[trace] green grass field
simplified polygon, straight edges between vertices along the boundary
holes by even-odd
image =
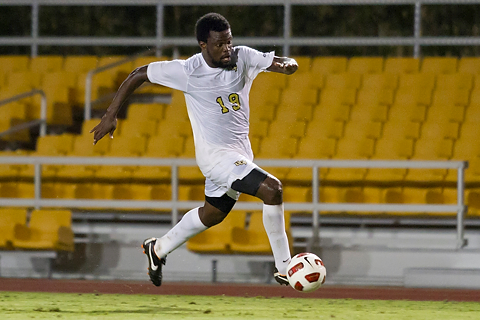
[[[359,319],[410,319],[434,320],[457,319],[480,319],[480,303],[466,302],[435,302],[364,300],[345,299],[341,300],[323,299],[283,298],[207,296],[125,295],[101,294],[75,294],[0,292],[0,319],[137,319],[301,319]]]

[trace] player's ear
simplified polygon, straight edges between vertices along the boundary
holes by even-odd
[[[200,41],[198,42],[200,47],[202,48],[200,49],[206,49],[207,45],[207,43],[202,41]]]

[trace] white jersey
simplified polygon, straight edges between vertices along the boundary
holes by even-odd
[[[226,157],[233,152],[237,153],[252,161],[253,154],[248,136],[249,130],[249,92],[253,81],[260,72],[271,66],[274,56],[274,52],[264,53],[245,46],[237,46],[233,50],[238,52],[237,67],[232,70],[220,68],[212,68],[207,65],[201,53],[194,55],[186,60],[161,61],[148,64],[147,75],[150,82],[176,89],[184,92],[188,112],[194,137],[197,164],[205,176],[209,178],[209,172]]]

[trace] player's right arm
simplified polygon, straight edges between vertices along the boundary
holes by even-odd
[[[95,144],[108,133],[112,139],[114,130],[115,131],[117,123],[117,116],[118,112],[124,103],[137,88],[145,82],[149,82],[147,74],[147,66],[143,66],[133,70],[120,86],[113,99],[109,107],[108,107],[99,124],[92,129],[89,133],[94,133],[93,143]]]

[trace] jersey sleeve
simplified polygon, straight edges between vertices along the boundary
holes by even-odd
[[[258,50],[244,46],[240,46],[240,50],[245,56],[246,61],[249,66],[257,69],[264,70],[271,66],[274,58],[275,53],[274,51],[266,53],[258,51]]]
[[[186,61],[182,60],[174,60],[170,61],[161,61],[150,63],[147,68],[147,77],[151,83],[159,84],[174,89],[182,91],[186,91],[187,89],[188,77],[185,71],[184,65]]]

